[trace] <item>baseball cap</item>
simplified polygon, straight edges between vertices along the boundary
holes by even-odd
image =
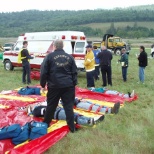
[[[92,46],[93,45],[89,44],[85,47],[88,48],[92,48]]]

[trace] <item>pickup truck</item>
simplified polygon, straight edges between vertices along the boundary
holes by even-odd
[[[8,51],[12,50],[12,49],[15,44],[11,42],[9,43],[5,43],[3,47],[4,49],[4,51]]]

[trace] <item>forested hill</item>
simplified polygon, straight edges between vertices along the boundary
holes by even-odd
[[[94,29],[90,27],[83,26],[81,26],[85,24],[96,23],[103,23],[110,22],[108,23],[123,22],[131,22],[133,21],[134,23],[138,21],[150,22],[154,22],[154,9],[149,9],[152,7],[154,8],[154,5],[150,5],[147,9],[138,9],[140,8],[134,9],[136,8],[105,10],[99,9],[95,10],[91,10],[69,11],[68,10],[62,11],[58,10],[54,11],[44,11],[32,10],[19,12],[5,13],[0,13],[0,37],[16,37],[21,33],[29,32],[44,31],[66,30],[78,30],[83,31],[88,35],[98,36],[102,31],[98,28]],[[112,23],[110,28],[108,29],[114,28]],[[116,28],[114,32],[115,34],[116,32]]]

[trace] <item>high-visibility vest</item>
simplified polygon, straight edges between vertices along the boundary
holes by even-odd
[[[25,48],[23,48],[19,51],[18,56],[17,62],[20,63],[23,61],[21,60],[27,58],[25,57],[21,57],[21,52],[23,49],[27,49]],[[29,60],[28,59],[28,61],[29,61]]]

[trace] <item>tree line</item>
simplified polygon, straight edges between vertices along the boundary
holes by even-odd
[[[150,28],[152,29],[150,29],[146,27],[142,27],[137,25],[137,22],[134,22],[134,26],[130,27],[132,26],[127,26],[123,28],[115,28],[114,23],[111,23],[111,24],[108,30],[107,29],[107,33],[113,34],[124,38],[128,37],[129,38],[137,38],[137,39],[141,37],[154,37],[154,29]]]
[[[112,34],[115,34],[127,37],[135,35],[134,37],[145,37],[154,36],[154,29],[150,29],[143,27],[129,27],[129,25],[126,27],[122,29],[123,28],[114,28],[114,22],[132,22],[143,21],[147,22],[150,21],[154,21],[154,10],[152,9],[134,9],[128,8],[130,9],[123,9],[105,10],[99,9],[95,10],[91,10],[69,11],[67,10],[63,11],[59,10],[53,11],[45,11],[31,10],[19,12],[4,13],[0,13],[0,37],[16,37],[20,35],[22,33],[28,32],[49,31],[72,30],[83,31],[88,36],[100,36],[104,35],[102,30],[98,28],[94,29],[87,26],[82,26],[83,24],[96,23],[100,23],[111,22],[111,25],[107,31],[108,32],[115,32]]]

